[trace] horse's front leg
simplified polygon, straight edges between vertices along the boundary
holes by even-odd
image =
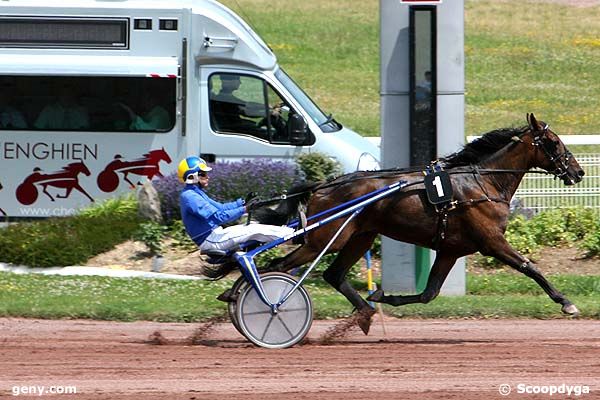
[[[78,183],[77,185],[73,187],[78,190],[83,194],[92,202],[94,202],[94,200]]]
[[[437,297],[445,280],[456,261],[458,257],[439,251],[437,255],[428,278],[427,286],[422,293],[414,295],[385,295],[383,290],[379,289],[367,298],[367,300],[377,302],[398,306],[407,304],[418,303],[428,303]]]
[[[553,287],[535,266],[536,265],[513,249],[503,236],[489,241],[488,246],[481,253],[487,256],[492,256],[502,262],[531,278],[542,288],[553,301],[562,305],[562,312],[571,315],[576,316],[580,313],[576,306],[572,303],[559,291]]]

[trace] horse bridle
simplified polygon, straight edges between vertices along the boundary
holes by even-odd
[[[568,167],[573,155],[565,146],[565,151],[559,154],[558,154],[549,148],[547,142],[556,143],[546,136],[549,130],[549,126],[545,123],[541,131],[531,129],[534,131],[534,139],[533,145],[541,149],[549,160],[555,165],[556,169],[551,172],[556,178],[563,179],[568,173]],[[535,134],[537,132],[541,133],[538,135]]]

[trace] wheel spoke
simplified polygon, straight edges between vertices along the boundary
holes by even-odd
[[[244,314],[245,316],[256,315],[271,314],[271,311],[269,310],[264,310],[266,311],[262,311],[244,312]]]
[[[279,311],[282,312],[293,312],[302,311],[306,310],[306,306],[305,308],[280,308]]]
[[[274,315],[271,315],[271,317],[266,325],[265,329],[260,339],[262,341],[264,341],[264,339],[271,324],[275,317]]]
[[[279,317],[279,315],[277,315],[280,322],[284,327],[290,336],[290,337],[294,337],[294,335],[288,327],[287,325],[282,318]]]

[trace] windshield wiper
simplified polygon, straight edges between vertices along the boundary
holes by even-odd
[[[327,115],[326,119],[323,123],[319,124],[319,127],[321,127],[328,124],[335,121],[334,120],[332,113],[328,114],[330,115]]]

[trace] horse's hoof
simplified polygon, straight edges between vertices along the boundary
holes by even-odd
[[[377,302],[381,302],[383,298],[384,294],[383,290],[381,289],[377,289],[377,290],[372,293],[372,294],[368,296],[366,300],[368,301]]]
[[[372,316],[377,312],[375,310],[369,307],[364,309],[357,312],[357,323],[358,325],[365,335],[368,335],[370,328],[371,324],[371,320]]]
[[[217,300],[228,303],[233,301],[232,295],[232,293],[233,295],[231,287],[230,289],[227,289],[222,293],[218,296],[217,295]]]
[[[579,311],[577,307],[574,304],[570,303],[568,304],[567,304],[562,307],[562,312],[564,313],[575,317],[579,315]]]

